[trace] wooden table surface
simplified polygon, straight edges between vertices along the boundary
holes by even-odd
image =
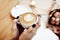
[[[10,11],[12,7],[13,7],[17,4],[18,0],[0,0],[0,40],[4,40],[4,38],[8,37],[10,35],[12,26],[13,25],[13,21],[10,15]]]

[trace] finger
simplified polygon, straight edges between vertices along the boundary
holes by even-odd
[[[22,39],[25,38],[25,39],[30,39],[30,38],[28,38],[29,35],[32,33],[33,28],[31,27],[29,29],[25,29],[19,38],[19,39]],[[26,38],[27,37],[27,38]]]
[[[17,27],[17,22],[18,20],[16,18],[14,21],[13,19],[13,23],[12,30],[14,30],[15,29],[16,31]]]
[[[40,26],[40,17],[38,17],[38,22],[36,24],[36,28],[39,28]]]
[[[33,31],[33,27],[31,27],[29,28],[24,30],[22,34],[24,34],[28,35]]]
[[[39,22],[35,25],[37,26],[33,29],[33,33],[37,31],[37,30],[40,26],[40,22]]]
[[[31,33],[33,31],[33,27],[31,26],[27,31],[27,33]]]
[[[35,24],[39,24],[40,22],[40,17],[38,17],[38,22]]]
[[[11,31],[11,38],[12,38],[16,37],[18,33],[17,24],[17,19],[13,20],[13,25]]]
[[[17,18],[17,23],[20,24],[19,18],[18,20]]]
[[[33,31],[28,35],[30,36],[26,36],[30,39],[34,38],[33,37],[36,33],[36,31],[33,32]]]
[[[40,22],[40,17],[38,17],[38,22]]]
[[[36,33],[38,28],[37,27],[37,26],[34,28],[33,29],[29,35],[30,36],[26,36],[31,39],[32,39],[32,38]]]
[[[36,28],[39,28],[40,26],[40,20],[36,25],[35,29]]]
[[[17,23],[19,19],[14,19],[13,22],[16,23]]]
[[[31,27],[28,29],[28,33],[29,33],[27,37],[28,39],[32,39],[32,38],[36,33],[36,32],[33,27]]]

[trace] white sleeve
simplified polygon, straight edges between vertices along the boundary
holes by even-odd
[[[51,30],[46,28],[46,27],[42,22],[42,24],[38,30],[37,29],[36,35],[31,39],[34,40],[58,40],[58,38]]]
[[[38,30],[36,34],[32,39],[33,40],[58,40],[58,38],[51,30],[47,29],[38,29]]]
[[[11,11],[11,15],[14,17],[16,17],[22,14],[27,12],[31,12],[32,10],[29,6],[25,5],[16,5],[16,7],[13,7]]]

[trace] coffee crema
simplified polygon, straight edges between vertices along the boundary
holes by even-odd
[[[26,12],[28,13],[25,13],[19,16],[20,23],[21,23],[23,27],[23,25],[26,26],[30,26],[36,23],[37,19],[37,15],[31,12]]]

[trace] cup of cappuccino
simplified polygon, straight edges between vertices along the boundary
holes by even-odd
[[[11,9],[11,15],[15,18],[18,16],[27,12],[32,12],[32,10],[29,6],[25,5],[17,5]]]
[[[31,12],[27,12],[19,16],[19,20],[21,24],[23,27],[24,28],[28,28],[34,24],[36,24],[38,20],[38,17],[35,13]]]
[[[16,5],[16,6],[12,8],[11,13],[11,14],[15,19],[18,15],[19,17],[19,22],[23,27],[24,28],[29,28],[31,25],[36,24],[38,19],[37,14],[33,13],[31,8],[29,6],[23,5]]]

